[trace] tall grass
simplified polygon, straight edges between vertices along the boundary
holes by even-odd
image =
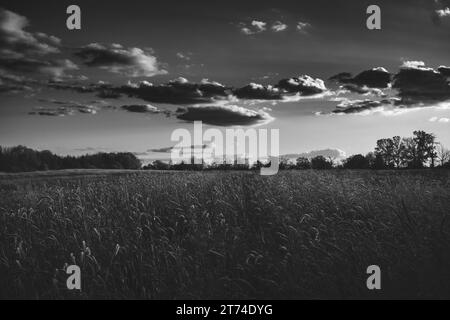
[[[450,298],[450,185],[448,172],[397,172],[341,171],[325,172],[304,171],[300,172],[283,172],[269,178],[249,173],[186,172],[182,173],[134,173],[122,176],[90,177],[23,182],[14,187],[0,188],[0,298],[135,298],[139,299],[326,298]],[[82,272],[82,291],[67,291],[65,267],[72,264],[80,265]],[[366,288],[366,268],[373,264],[380,265],[382,273],[382,290],[374,292]]]

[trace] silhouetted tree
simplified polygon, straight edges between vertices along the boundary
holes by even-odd
[[[387,168],[392,168],[395,166],[394,161],[394,143],[392,139],[390,138],[383,138],[385,139],[381,139],[377,140],[377,144],[375,150],[375,154],[381,158],[383,162],[383,166]]]
[[[351,156],[344,160],[343,165],[344,168],[349,169],[368,169],[369,167],[369,160],[364,156],[360,154],[355,155]]]
[[[312,169],[320,169],[318,170],[327,169],[331,169],[333,166],[333,164],[331,160],[327,159],[323,156],[319,155],[311,159],[311,165]]]
[[[430,165],[433,169],[436,157],[435,144],[435,136],[424,131],[418,130],[413,132],[414,136],[413,139],[416,145],[417,155],[416,153],[417,161],[420,162],[422,166],[429,160],[432,160]]]
[[[310,169],[311,169],[311,164],[308,158],[304,157],[300,157],[296,159],[296,168],[301,170]]]

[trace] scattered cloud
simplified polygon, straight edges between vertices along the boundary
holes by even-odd
[[[282,21],[277,21],[272,24],[271,28],[274,32],[278,32],[285,31],[288,27],[288,25],[281,22]]]
[[[321,93],[327,90],[325,86],[324,81],[318,78],[314,79],[308,75],[300,75],[302,76],[285,79],[280,80],[276,87],[286,93],[300,93],[303,95],[312,95]]]
[[[137,105],[125,105],[121,107],[123,109],[130,112],[139,113],[148,113],[155,114],[163,112],[156,107],[148,104],[139,104]]]
[[[299,21],[296,26],[296,30],[301,33],[307,33],[307,31],[311,26],[311,24],[306,22],[303,22]]]
[[[162,69],[160,64],[150,50],[145,51],[139,48],[126,48],[119,44],[113,44],[108,46],[97,43],[92,43],[88,45],[80,48],[74,54],[81,59],[84,65],[91,67],[96,67],[114,73],[116,73],[132,77],[149,77],[167,73],[167,71]]]
[[[431,101],[444,101],[450,98],[450,87],[449,82],[444,74],[448,71],[446,67],[442,68],[438,71],[426,66],[424,62],[420,61],[405,61],[402,65],[399,72],[395,75],[392,87],[399,91],[399,95],[404,103],[409,104]]]
[[[401,66],[400,67],[400,68],[411,69],[431,70],[431,68],[429,68],[425,67],[425,62],[421,61],[414,61],[416,60],[411,61],[405,60],[407,61],[403,61]]]
[[[278,100],[282,98],[282,96],[279,89],[274,87],[270,85],[268,86],[264,86],[260,84],[251,83],[243,87],[235,90],[234,89],[233,93],[237,98],[248,99],[272,100]]]
[[[58,45],[61,43],[60,39],[54,36],[49,36],[43,33],[32,33],[25,30],[30,24],[27,18],[11,11],[0,8],[0,45],[2,54],[9,53],[9,54],[14,53],[20,56],[31,54],[43,55],[53,53],[58,53],[59,51]]]
[[[446,123],[450,123],[450,119],[448,118],[443,117],[441,118],[435,116],[435,117],[430,118],[429,121],[432,122]]]
[[[365,70],[354,77],[352,77],[351,73],[345,72],[340,73],[329,78],[330,79],[342,84],[347,84],[354,85],[348,87],[348,91],[349,90],[356,92],[359,90],[363,91],[366,88],[385,88],[389,87],[391,80],[391,75],[385,68],[381,67],[376,67],[369,70]]]
[[[253,20],[250,24],[242,23],[239,24],[240,29],[243,34],[248,35],[252,35],[260,33],[265,31],[266,29],[267,23],[262,21],[257,20]]]
[[[445,7],[447,8],[437,10],[435,11],[438,16],[439,17],[441,18],[446,17],[450,17],[450,9],[449,7]]]
[[[377,114],[388,115],[386,116],[394,115],[398,115],[407,112],[421,109],[423,106],[416,107],[405,105],[401,103],[401,98],[395,97],[391,97],[378,100],[373,100],[369,99],[359,100],[360,99],[353,100],[346,98],[339,98],[340,102],[332,112],[331,114],[337,115],[354,114],[367,116],[368,115]],[[319,112],[315,115],[324,115],[324,113]]]
[[[266,27],[267,23],[262,21],[254,20],[251,23],[251,24],[255,29],[257,32],[261,32],[266,30]]]
[[[169,103],[178,104],[201,103],[212,102],[216,99],[225,99],[228,95],[227,88],[218,82],[211,82],[205,79],[200,83],[193,83],[184,78],[179,78],[169,82],[169,83],[158,85],[154,85],[146,81],[141,82],[137,84],[130,83],[124,86],[113,89],[119,93],[144,100],[150,102]]]
[[[85,105],[77,103],[72,103],[74,104],[69,104],[57,107],[36,107],[29,113],[30,115],[51,116],[68,116],[73,115],[77,113],[88,114],[93,114],[91,115],[97,114],[98,108],[92,105]]]
[[[179,110],[178,119],[191,122],[196,121],[202,121],[207,124],[222,126],[239,126],[263,124],[269,122],[274,119],[266,112],[261,110],[256,111],[234,105],[211,105],[209,106],[198,106],[188,107],[183,110]]]
[[[21,75],[25,73],[29,75],[40,76],[44,75],[56,78],[64,78],[69,76],[65,72],[78,69],[77,65],[68,59],[57,58],[53,57],[56,54],[60,53],[61,40],[57,37],[40,32],[34,33],[26,30],[30,25],[27,18],[11,11],[0,8],[0,68],[4,71],[17,75]],[[17,87],[17,84],[12,86]]]
[[[177,58],[187,61],[190,61],[191,59],[191,54],[189,53],[177,52],[176,54]]]
[[[34,80],[27,78],[23,76],[19,76],[11,74],[9,74],[4,70],[0,70],[0,93],[15,93],[25,91],[33,91],[33,86],[35,82]]]

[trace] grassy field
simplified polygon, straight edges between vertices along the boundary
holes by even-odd
[[[78,298],[199,299],[260,298],[264,299],[301,298],[450,298],[450,171],[356,171],[334,170],[282,172],[274,176],[266,177],[246,172],[90,172],[67,172],[0,176],[0,298]],[[82,291],[67,291],[65,265],[78,264],[82,271]],[[382,291],[369,291],[366,286],[366,268],[373,264],[380,265],[382,274]]]

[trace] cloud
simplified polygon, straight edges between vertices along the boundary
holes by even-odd
[[[280,80],[276,87],[286,93],[300,93],[303,95],[312,95],[321,93],[327,90],[325,86],[324,81],[320,79],[315,79],[307,75],[300,75],[302,76],[285,79]]]
[[[59,51],[58,45],[60,44],[60,39],[56,37],[47,35],[43,33],[33,33],[23,30],[29,26],[29,22],[27,18],[11,11],[0,8],[0,45],[2,54],[14,52],[21,56],[31,54],[43,55],[53,53],[58,53]]]
[[[139,104],[137,105],[125,105],[121,107],[123,109],[130,112],[139,113],[154,113],[152,114],[159,113],[163,112],[156,107],[148,104]]]
[[[359,113],[368,110],[381,107],[383,103],[379,101],[375,101],[368,99],[364,99],[366,100],[345,100],[340,103],[333,112],[333,113],[338,114],[342,114]]]
[[[172,151],[174,147],[164,147],[162,148],[152,149],[148,150],[149,152],[162,153],[171,153],[171,151]]]
[[[192,60],[191,59],[190,55],[189,53],[185,53],[180,52],[176,53],[176,56],[180,59],[188,61]]]
[[[342,159],[346,157],[346,152],[342,150],[338,149],[324,149],[320,150],[312,150],[312,151],[295,154],[288,154],[280,156],[280,158],[285,158],[290,159],[295,161],[297,158],[301,157],[310,159],[318,156],[322,156],[326,158],[338,159]]]
[[[266,30],[267,23],[262,21],[257,20],[253,20],[249,25],[242,23],[239,24],[241,32],[246,35],[251,35],[263,32]]]
[[[383,96],[385,95],[382,90],[381,90],[377,88],[370,88],[366,86],[360,86],[350,83],[342,86],[341,87],[342,90],[356,93],[364,95],[372,94],[374,95]]]
[[[103,98],[118,98],[122,96],[122,93],[117,91],[116,92],[117,88],[108,83],[100,82],[92,84],[85,84],[78,82],[68,82],[60,80],[52,80],[47,83],[48,87],[53,89],[60,90],[70,90],[79,93],[96,93],[98,97]]]
[[[9,74],[4,70],[0,70],[0,93],[15,93],[25,91],[33,91],[33,86],[35,82],[34,80],[27,78],[23,76],[19,76],[11,74]]]
[[[62,102],[61,104],[66,104],[58,107],[36,107],[29,113],[30,115],[51,116],[69,116],[73,115],[77,113],[88,114],[93,114],[91,115],[97,114],[98,108],[92,105],[86,105],[74,102],[72,104],[68,102],[66,103]]]
[[[273,100],[278,100],[282,98],[282,96],[279,89],[275,88],[272,86],[264,86],[260,84],[251,83],[246,86],[235,90],[233,90],[233,94],[238,98],[247,99]]]
[[[30,74],[35,73],[42,73],[51,76],[55,78],[60,78],[64,77],[66,72],[72,70],[77,70],[78,68],[73,62],[67,59],[59,60],[61,59],[47,61],[39,59],[28,58],[24,57],[12,58],[4,58],[0,58],[0,68],[13,72],[18,73],[26,73]]]
[[[413,69],[427,70],[431,70],[431,68],[429,68],[425,67],[425,62],[421,61],[411,61],[405,60],[407,61],[403,61],[401,66],[400,67],[400,68]]]
[[[450,86],[446,76],[443,75],[447,70],[445,67],[438,71],[428,67],[421,61],[407,61],[402,64],[400,71],[395,75],[392,87],[399,91],[399,95],[404,103],[409,104],[431,101],[444,101],[450,98]]]
[[[230,89],[217,82],[211,81],[204,79],[199,83],[193,83],[184,78],[180,77],[176,79],[164,84],[155,85],[147,81],[142,81],[138,83],[129,82],[121,86],[115,86],[105,83],[90,84],[88,85],[77,83],[67,83],[54,81],[49,83],[48,86],[55,89],[66,90],[72,90],[79,93],[96,93],[99,98],[119,98],[125,95],[131,97],[140,99],[145,101],[159,103],[185,104],[204,103],[209,103],[221,99],[227,99],[231,93]]]
[[[437,70],[444,76],[446,77],[450,77],[450,67],[444,66],[439,66]]]
[[[288,27],[288,25],[281,22],[282,21],[277,21],[272,24],[271,29],[275,32],[280,32],[286,30]]]
[[[433,117],[428,120],[431,122],[447,123],[449,123],[450,121],[450,119],[448,118],[442,117],[444,118]]]
[[[121,88],[122,92],[131,96],[152,102],[181,103],[188,103],[211,102],[217,97],[225,97],[228,95],[224,86],[216,82],[210,82],[206,80],[200,83],[192,83],[183,78],[179,78],[166,84],[156,85],[146,82],[142,82],[137,85],[129,84]]]
[[[312,25],[306,22],[303,22],[299,21],[296,26],[296,30],[300,32],[301,33],[307,33],[307,31],[311,26]]]
[[[201,103],[212,102],[216,99],[225,99],[228,95],[227,88],[221,84],[216,82],[211,82],[205,79],[200,83],[193,83],[184,78],[179,78],[166,84],[154,85],[148,82],[144,81],[137,84],[130,83],[124,86],[113,89],[117,92],[124,94],[150,102],[169,103],[178,104]]]
[[[255,28],[257,32],[261,32],[266,30],[266,27],[267,23],[262,21],[254,20],[251,23],[251,25]]]
[[[125,48],[119,44],[115,44],[107,46],[96,43],[93,43],[78,49],[75,55],[80,58],[85,65],[91,67],[96,67],[113,73],[117,73],[132,77],[149,77],[166,73],[168,72],[160,68],[160,64],[154,56],[149,52],[147,52],[139,48]]]
[[[156,103],[185,104],[211,103],[219,101],[229,101],[237,99],[264,100],[277,100],[284,101],[291,98],[295,95],[295,99],[305,96],[314,96],[327,91],[323,80],[319,79],[315,79],[307,75],[303,75],[298,77],[282,80],[276,85],[272,85],[264,86],[260,84],[251,83],[241,88],[235,88],[229,87],[217,82],[204,79],[199,83],[191,82],[185,78],[181,77],[164,84],[155,85],[147,81],[142,81],[138,83],[129,82],[125,85],[119,86],[114,86],[103,83],[86,85],[78,83],[67,83],[55,81],[49,83],[48,86],[55,89],[68,90],[72,90],[79,93],[96,93],[99,98],[118,98],[125,96],[136,98],[149,102]]]
[[[29,25],[28,18],[7,10],[0,9],[0,70],[16,75],[31,74],[42,77],[42,75],[49,76],[53,78],[64,78],[71,77],[65,73],[68,71],[77,70],[78,68],[73,62],[67,59],[56,58],[52,55],[60,53],[61,40],[57,37],[40,32],[33,33],[25,30]]]
[[[343,72],[331,77],[330,80],[333,80],[343,84],[351,84],[355,86],[361,87],[376,88],[387,88],[391,81],[391,75],[385,68],[381,67],[376,67],[369,70],[365,70],[354,77],[348,72]],[[357,89],[354,86],[353,89]]]
[[[240,126],[255,125],[269,122],[274,119],[266,112],[261,110],[257,111],[233,105],[212,105],[210,106],[198,106],[188,107],[183,110],[178,110],[181,112],[177,116],[178,119],[191,122],[194,121],[202,121],[207,124],[222,126]]]
[[[450,17],[450,9],[449,7],[445,7],[447,8],[437,10],[435,11],[438,17],[442,18],[445,17]]]
[[[182,151],[183,150],[190,149],[195,152],[200,152],[205,149],[209,147],[213,147],[213,144],[204,144],[202,145],[197,145],[177,146],[165,147],[154,149],[150,149],[146,151],[148,152],[161,153],[170,153],[174,150],[178,150]]]

